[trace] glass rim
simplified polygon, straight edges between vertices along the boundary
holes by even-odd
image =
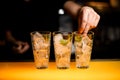
[[[74,32],[66,31],[54,31],[51,33],[55,34],[58,33],[56,34],[61,33],[65,33],[72,34]]]
[[[87,35],[88,34],[93,34],[94,36],[94,32],[92,31],[88,31]],[[78,31],[74,31],[73,34],[81,34],[83,33],[78,33]]]
[[[35,34],[37,32],[44,34],[51,34],[51,31],[33,31],[29,33],[31,34]]]

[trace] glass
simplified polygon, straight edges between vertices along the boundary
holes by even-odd
[[[74,40],[75,54],[76,67],[79,68],[88,68],[89,66],[89,62],[90,64],[92,50],[93,42],[94,33],[91,31],[90,30],[86,36],[82,34],[80,34],[76,31],[75,33],[74,31]]]
[[[70,60],[71,56],[72,44],[72,40],[73,36],[72,32],[59,32],[55,31],[57,32],[53,32],[53,36],[54,46],[55,57],[56,65],[58,69],[66,69],[70,67]]]
[[[50,44],[51,36],[51,32],[47,31],[35,31],[30,33],[31,36],[32,46],[34,58],[36,68],[40,69],[41,68],[47,68],[48,66],[49,59],[50,53]]]

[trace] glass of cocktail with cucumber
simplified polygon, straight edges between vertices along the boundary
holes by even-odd
[[[61,32],[55,31],[57,32],[53,32],[53,37],[54,45],[55,59],[57,68],[62,69],[66,69],[70,67],[70,60],[71,56],[72,44],[72,40],[73,36],[72,32]]]

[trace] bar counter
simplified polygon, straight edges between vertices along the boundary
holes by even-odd
[[[120,80],[120,60],[91,60],[89,68],[83,69],[76,68],[75,63],[74,61],[70,63],[70,68],[68,69],[57,69],[54,60],[53,62],[49,62],[49,65],[47,69],[36,69],[34,63],[34,62],[30,61],[32,62],[0,62],[0,80]]]

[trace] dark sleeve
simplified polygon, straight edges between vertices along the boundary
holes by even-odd
[[[66,1],[73,1],[73,0],[59,0],[59,8],[62,8],[63,10],[63,6]],[[74,0],[74,3],[75,2],[81,5],[83,5],[89,0]]]
[[[87,1],[88,3],[88,0],[75,0],[75,2],[83,6]]]

